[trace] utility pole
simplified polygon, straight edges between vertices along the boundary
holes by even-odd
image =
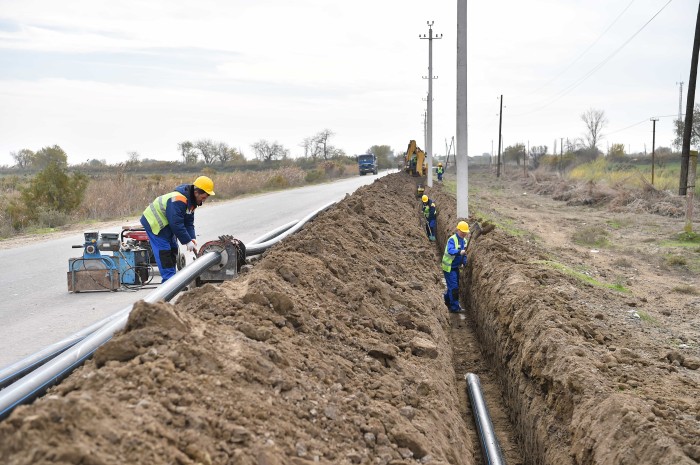
[[[698,56],[700,49],[700,7],[699,5],[697,15],[695,32],[687,94],[687,99],[681,160],[681,167],[679,187],[679,195],[686,195],[687,191],[690,150],[690,143],[692,128],[694,108],[694,101],[696,86],[698,62]]]
[[[429,72],[428,78],[428,94],[427,117],[427,138],[426,147],[428,159],[428,164],[427,183],[428,187],[432,187],[433,184],[432,161],[433,154],[432,149],[432,106],[433,95],[432,90],[432,80],[438,77],[433,77],[432,70],[432,43],[433,39],[442,39],[442,34],[433,37],[432,25],[435,23],[432,21],[427,21],[427,25],[429,26],[429,31],[428,35],[419,36],[420,39],[428,39],[429,43],[429,64],[428,68]]]
[[[682,121],[682,105],[683,87],[684,83],[685,82],[681,81],[680,82],[676,82],[677,85],[679,85],[679,95],[678,114],[678,121]]]
[[[456,194],[457,208],[456,213],[458,218],[469,218],[468,165],[468,143],[467,70],[467,0],[457,0],[457,42],[456,46],[457,56],[456,87],[456,135],[457,139],[455,155],[456,163],[457,189]]]
[[[657,118],[652,117],[651,120],[653,124],[653,128],[652,149],[652,157],[651,178],[651,182],[652,186],[654,185],[655,153],[655,132],[656,122],[660,120]]]
[[[500,97],[500,101],[499,122],[499,142],[498,147],[497,170],[497,178],[500,177],[501,158],[502,126],[502,118],[503,100],[503,96],[501,93]]]
[[[524,168],[523,176],[526,177],[527,177],[527,164],[529,149],[529,139],[527,142],[527,151],[524,152],[523,163],[523,170]]]
[[[562,172],[563,154],[563,149],[564,145],[563,141],[563,137],[561,138],[560,139],[560,154],[559,169],[560,173]]]

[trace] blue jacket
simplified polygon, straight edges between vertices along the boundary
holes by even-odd
[[[449,266],[453,270],[458,269],[462,264],[467,265],[467,255],[460,255],[460,251],[464,249],[465,245],[465,239],[460,237],[456,233],[448,238],[443,257],[443,270],[447,271],[444,267]],[[451,257],[452,259],[451,264],[448,264]],[[455,240],[456,242],[456,248],[455,245]]]
[[[194,225],[194,211],[198,206],[195,199],[193,185],[189,184],[182,184],[173,190],[183,195],[177,196],[167,200],[165,214],[168,224],[157,235],[169,241],[175,236],[181,244],[186,244],[196,237]],[[151,231],[151,227],[143,215],[140,220],[145,229]]]

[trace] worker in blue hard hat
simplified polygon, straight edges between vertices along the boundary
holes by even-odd
[[[191,184],[183,184],[175,188],[173,192],[159,196],[145,209],[140,220],[149,238],[150,243],[163,283],[175,275],[178,251],[178,241],[187,247],[190,252],[197,253],[197,247],[194,223],[194,211],[199,206],[210,196],[215,195],[213,182],[208,176],[200,176]]]
[[[457,225],[455,233],[447,240],[442,261],[442,267],[446,283],[447,290],[444,294],[444,300],[450,312],[454,313],[462,311],[462,309],[459,303],[459,283],[460,267],[467,264],[467,253],[465,245],[465,241],[470,231],[468,223],[464,221],[460,221]]]

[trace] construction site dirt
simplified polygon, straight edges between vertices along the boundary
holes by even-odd
[[[7,464],[371,464],[479,464],[483,461],[466,392],[465,372],[479,374],[507,464],[694,464],[700,462],[700,279],[700,251],[667,242],[683,228],[681,200],[670,196],[648,202],[619,200],[609,191],[589,185],[572,188],[556,178],[497,179],[490,171],[470,174],[470,222],[487,220],[497,228],[473,240],[460,286],[465,313],[449,314],[443,300],[442,249],[458,220],[454,197],[439,185],[425,190],[438,206],[437,241],[429,242],[423,229],[415,179],[403,173],[385,176],[319,215],[301,231],[272,248],[234,281],[195,289],[181,295],[174,304],[136,304],[126,329],[97,351],[93,359],[31,405],[18,407],[0,426],[0,463]],[[591,227],[590,234],[607,232],[606,240],[594,248],[574,239],[576,233]]]

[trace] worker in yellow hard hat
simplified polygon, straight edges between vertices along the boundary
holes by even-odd
[[[465,244],[465,240],[468,236],[470,231],[468,223],[464,221],[460,221],[457,225],[455,233],[447,240],[442,261],[442,267],[447,288],[444,294],[444,300],[450,312],[456,313],[462,311],[459,301],[459,281],[460,267],[467,264],[467,254]]]
[[[161,275],[163,283],[175,275],[179,247],[178,242],[186,246],[188,251],[197,254],[197,247],[194,223],[194,212],[197,207],[202,205],[209,196],[215,195],[213,182],[208,176],[200,176],[191,184],[183,184],[177,187],[172,192],[157,197],[144,211],[140,221],[148,235],[153,254]]]
[[[444,179],[442,179],[444,172],[443,164],[440,162],[439,161],[438,166],[436,171],[437,175],[438,181],[442,181]]]
[[[435,203],[426,195],[421,196],[422,205],[422,209],[425,220],[426,233],[430,241],[435,241],[436,221],[437,210]]]

